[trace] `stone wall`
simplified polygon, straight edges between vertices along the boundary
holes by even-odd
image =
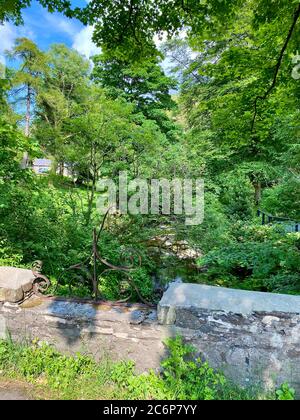
[[[175,326],[188,341],[196,347],[202,357],[210,361],[213,366],[219,368],[229,377],[241,385],[253,384],[270,388],[277,386],[286,381],[297,390],[300,397],[300,296],[293,296],[228,289],[202,285],[182,284],[171,286],[167,291],[160,302],[158,310],[158,318],[160,323]]]
[[[8,331],[13,339],[37,339],[51,343],[64,352],[74,352],[79,351],[93,354],[96,358],[107,357],[114,359],[131,359],[135,361],[139,371],[159,367],[161,359],[165,356],[165,349],[162,341],[169,336],[182,335],[186,341],[194,345],[201,356],[209,361],[214,367],[222,369],[226,375],[238,383],[244,385],[252,384],[272,387],[287,381],[300,393],[300,297],[234,290],[214,287],[186,284],[178,284],[170,286],[156,309],[141,305],[102,303],[96,304],[80,301],[52,298],[44,298],[32,297],[21,304],[16,304],[5,302],[0,303],[0,337],[4,338]]]
[[[20,305],[5,303],[0,306],[0,338],[5,336],[7,330],[13,339],[37,339],[53,344],[61,351],[73,353],[77,351],[92,354],[98,359],[105,356],[115,360],[126,359],[131,359],[135,360],[139,371],[159,367],[160,359],[164,353],[162,339],[168,335],[169,328],[159,325],[156,319],[156,310],[149,308],[144,305],[132,305],[96,304],[70,300],[32,297]]]

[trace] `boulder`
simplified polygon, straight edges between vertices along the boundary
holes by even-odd
[[[30,292],[32,288],[35,277],[31,270],[12,267],[0,267],[0,301],[15,303],[20,301],[24,299],[26,293]]]

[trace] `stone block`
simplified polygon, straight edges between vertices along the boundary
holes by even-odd
[[[27,293],[32,289],[33,283],[35,278],[31,270],[17,268],[11,267],[0,267],[0,301],[7,302],[15,303],[21,301],[24,297],[25,293]]]
[[[158,306],[158,319],[161,324],[171,324],[177,322],[179,314],[178,309],[197,310],[221,311],[228,313],[240,314],[245,316],[257,312],[264,312],[268,314],[273,312],[282,313],[289,313],[300,314],[300,296],[296,296],[258,292],[246,291],[212,286],[193,284],[171,284],[163,296]],[[187,328],[192,326],[187,321]]]

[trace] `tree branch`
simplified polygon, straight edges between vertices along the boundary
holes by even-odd
[[[282,62],[284,54],[287,48],[289,42],[293,34],[295,27],[300,16],[300,2],[297,8],[294,13],[293,21],[288,33],[287,37],[281,50],[275,68],[275,72],[273,78],[273,80],[270,86],[267,90],[264,95],[261,95],[257,96],[254,102],[254,114],[251,125],[251,132],[253,132],[258,112],[258,101],[261,100],[265,100],[269,95],[272,91],[276,85],[277,80],[279,72]]]

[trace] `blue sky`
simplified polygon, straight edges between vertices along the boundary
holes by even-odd
[[[88,58],[99,51],[93,43],[91,39],[92,35],[92,27],[84,27],[77,19],[69,19],[62,14],[58,13],[51,14],[38,3],[34,0],[31,7],[23,10],[24,25],[17,27],[10,23],[6,23],[0,27],[0,56],[2,56],[2,60],[6,50],[11,49],[16,38],[21,37],[27,37],[31,39],[43,50],[48,49],[49,45],[53,43],[63,43],[75,49]],[[72,0],[72,6],[82,6],[86,4],[86,0]]]
[[[16,64],[5,58],[5,52],[13,47],[15,39],[19,37],[26,37],[32,40],[38,45],[41,50],[47,50],[52,43],[63,43],[76,50],[83,55],[88,58],[100,52],[100,49],[96,47],[92,41],[93,28],[90,26],[85,26],[79,21],[75,19],[70,19],[59,13],[50,13],[35,0],[33,0],[31,7],[23,10],[23,14],[24,25],[16,26],[9,22],[0,26],[0,62],[15,68]],[[72,7],[82,7],[86,5],[89,0],[72,0]],[[170,63],[167,57],[161,64],[166,73],[169,75]],[[158,47],[162,43],[157,36],[153,38]]]

